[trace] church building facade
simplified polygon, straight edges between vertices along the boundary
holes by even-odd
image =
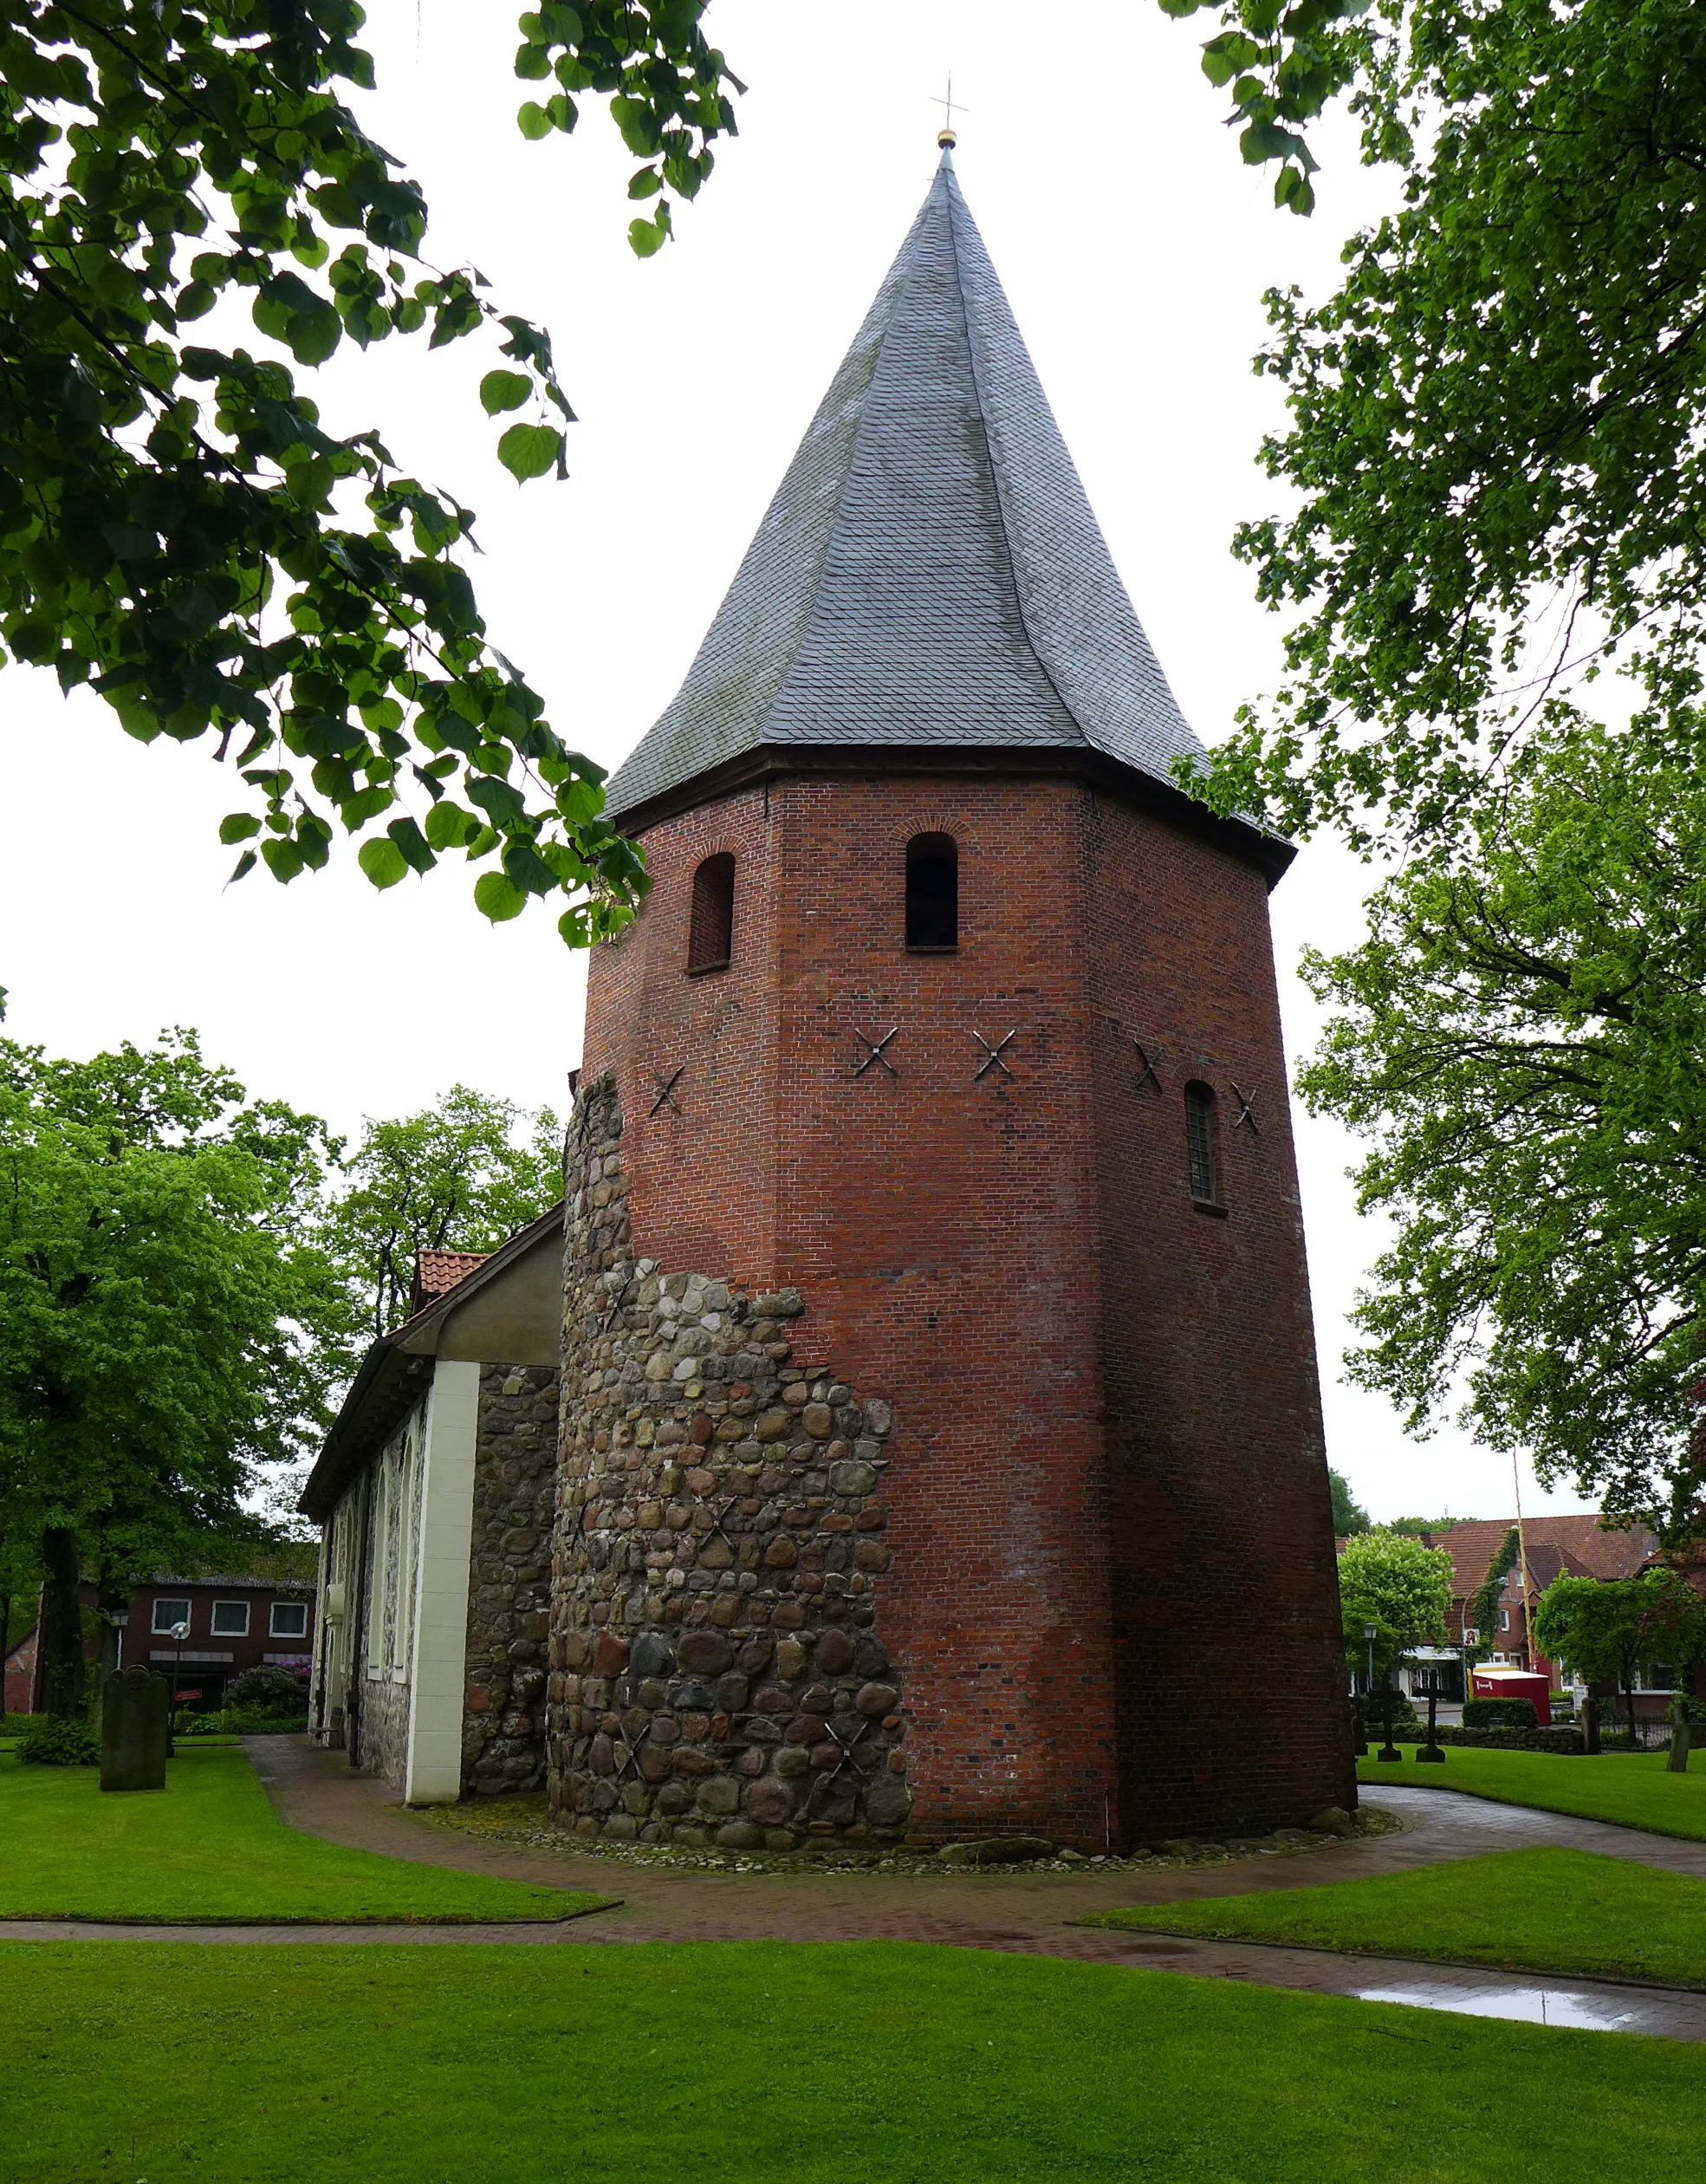
[[[762,524],[679,694],[610,783],[612,814],[643,843],[655,885],[635,926],[592,959],[585,1062],[569,1142],[561,1440],[547,1722],[550,1800],[582,1834],[746,1846],[1025,1833],[1097,1850],[1177,1835],[1262,1830],[1355,1803],[1320,1402],[1266,896],[1291,853],[1251,824],[1211,817],[1171,777],[1198,751],[1122,587],[945,154],[922,210]]]

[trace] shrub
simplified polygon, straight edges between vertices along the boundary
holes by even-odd
[[[23,1763],[49,1765],[94,1765],[100,1763],[99,1736],[85,1719],[32,1717],[18,1744],[18,1756]]]
[[[1472,1698],[1464,1703],[1462,1725],[1467,1728],[1508,1728],[1516,1730],[1532,1730],[1539,1726],[1537,1709],[1532,1700],[1521,1697]]]
[[[248,1669],[237,1676],[227,1685],[223,1701],[226,1713],[263,1713],[269,1717],[307,1713],[308,1704],[308,1676],[271,1665]]]
[[[1420,1726],[1417,1713],[1409,1697],[1401,1692],[1378,1690],[1359,1694],[1353,1701],[1353,1717],[1360,1721],[1371,1740],[1385,1735],[1386,1707],[1390,1706],[1392,1737],[1409,1739],[1418,1733]]]

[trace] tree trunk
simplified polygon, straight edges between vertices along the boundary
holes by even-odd
[[[1632,1752],[1639,1748],[1636,1732],[1636,1715],[1632,1682],[1625,1682],[1624,1686],[1624,1696],[1627,1713],[1630,1739],[1630,1748]]]
[[[1667,1772],[1685,1773],[1688,1770],[1690,1745],[1690,1725],[1686,1700],[1679,1694],[1674,1703],[1672,1739],[1667,1765]]]
[[[42,1537],[42,1558],[45,1570],[41,1638],[45,1709],[49,1717],[64,1719],[80,1716],[85,1705],[86,1679],[79,1586],[79,1560],[75,1534],[65,1527],[46,1529]]]
[[[1590,1693],[1584,1697],[1582,1710],[1583,1748],[1585,1755],[1598,1755],[1600,1751],[1599,1700]]]

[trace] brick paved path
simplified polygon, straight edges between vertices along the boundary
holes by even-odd
[[[581,1945],[693,1940],[916,1941],[1041,1954],[1349,1995],[1403,1988],[1407,1999],[1524,2015],[1499,1999],[1515,1989],[1550,1998],[1550,2016],[1706,2041],[1706,1995],[1294,1949],[1082,1929],[1068,1922],[1096,1910],[1194,1897],[1319,1885],[1519,1848],[1553,1843],[1628,1858],[1706,1879],[1706,1846],[1438,1791],[1383,1784],[1365,1792],[1367,1801],[1402,1813],[1406,1832],[1299,1854],[1151,1872],[877,1874],[683,1871],[618,1863],[566,1849],[496,1844],[447,1830],[404,1810],[386,1785],[295,1737],[250,1739],[250,1756],[287,1823],[348,1847],[432,1865],[619,1895],[620,1908],[563,1923],[386,1927],[147,1927],[34,1921],[0,1922],[0,1939],[119,1938],[216,1943],[526,1943]]]

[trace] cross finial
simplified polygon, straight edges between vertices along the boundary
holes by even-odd
[[[952,78],[950,71],[947,80],[946,98],[940,100],[932,99],[930,102],[943,105],[944,108],[944,123],[938,134],[938,145],[945,151],[953,149],[957,141],[957,133],[952,125],[952,118],[957,107],[952,97]],[[970,111],[961,104],[957,108],[962,114]]]

